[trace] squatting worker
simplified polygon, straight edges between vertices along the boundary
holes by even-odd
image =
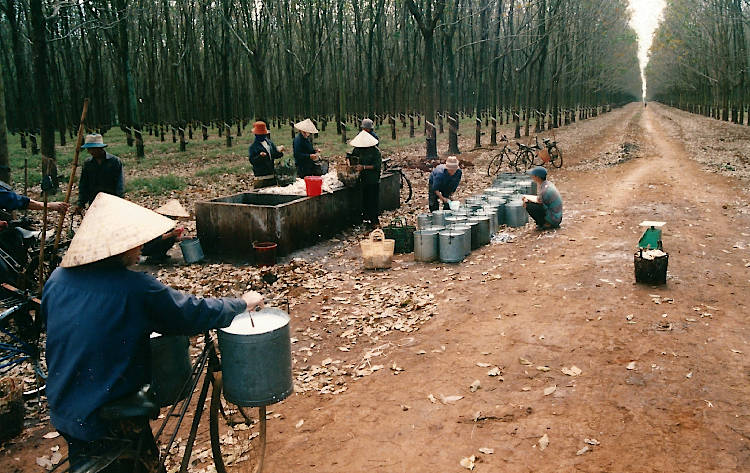
[[[141,255],[147,257],[147,263],[164,261],[170,257],[166,254],[175,243],[184,239],[183,235],[184,227],[177,227],[145,243],[142,248]],[[169,199],[165,204],[154,210],[157,213],[173,219],[186,218],[190,217],[189,213],[180,203],[177,199]]]
[[[368,118],[364,118],[361,123],[361,129],[368,132],[370,134],[376,139],[379,141],[379,137],[378,136],[374,131],[374,121]]]
[[[262,121],[256,121],[253,126],[253,132],[255,139],[249,148],[249,160],[253,167],[253,170],[256,180],[266,178],[264,184],[269,185],[275,184],[274,171],[274,160],[279,159],[283,156],[284,146],[277,147],[270,138],[266,123]]]
[[[558,228],[561,224],[563,213],[563,202],[560,194],[552,182],[547,180],[547,171],[544,167],[538,166],[527,172],[536,183],[538,192],[537,191],[536,202],[526,197],[522,199],[527,212],[536,223],[538,229]]]
[[[130,397],[144,385],[151,383],[149,337],[151,333],[194,335],[213,328],[228,327],[237,313],[263,306],[262,298],[258,293],[248,292],[240,298],[199,298],[167,287],[149,274],[128,270],[129,266],[138,261],[143,243],[167,232],[175,225],[173,221],[150,210],[106,193],[100,193],[90,207],[58,268],[51,275],[44,287],[42,309],[47,321],[46,359],[48,367],[47,392],[52,423],[68,442],[70,461],[72,472],[88,459],[110,450],[121,442],[113,439],[127,439],[144,444],[149,463],[157,462],[158,454],[147,418],[118,422],[108,421],[100,417],[100,408],[113,401]],[[118,471],[148,471],[123,465]]]
[[[102,192],[120,197],[124,196],[124,183],[122,162],[119,158],[105,151],[107,145],[100,134],[90,134],[85,136],[85,143],[80,147],[87,150],[91,156],[86,159],[82,167],[79,183],[79,190],[78,205],[74,208],[74,212],[81,214],[84,208],[92,203],[98,193]]]
[[[363,220],[367,221],[371,226],[375,226],[379,225],[379,213],[380,209],[379,200],[379,189],[382,158],[381,153],[378,147],[378,140],[365,130],[362,130],[355,138],[350,141],[350,145],[354,147],[351,156],[357,158],[355,169],[361,172],[360,177],[360,183],[362,190]]]
[[[303,178],[307,176],[318,176],[322,175],[322,171],[321,167],[318,163],[320,150],[313,147],[310,137],[310,135],[320,133],[310,119],[307,119],[294,125],[299,132],[295,137],[293,143],[293,154],[297,170],[298,177]]]
[[[443,204],[443,209],[449,209],[449,204],[451,196],[456,190],[460,182],[462,176],[462,172],[459,168],[459,161],[455,156],[449,156],[444,164],[440,164],[434,168],[429,177],[429,186],[428,199],[430,211],[439,210],[441,201]]]

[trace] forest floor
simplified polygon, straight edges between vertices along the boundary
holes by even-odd
[[[264,287],[257,269],[218,263],[201,266],[170,265],[152,269],[165,283],[206,295],[228,295],[252,286],[291,300],[295,395],[270,408],[266,468],[267,472],[462,472],[474,456],[474,471],[533,472],[719,472],[750,471],[750,332],[746,316],[750,302],[750,213],[746,164],[750,127],[730,125],[652,103],[645,110],[639,103],[559,129],[554,133],[565,154],[565,166],[549,174],[566,202],[562,228],[542,233],[526,228],[506,231],[513,240],[482,247],[459,265],[414,263],[412,255],[397,255],[392,271],[363,272],[356,247],[364,232],[358,227],[295,255],[275,268],[280,281]],[[633,256],[644,220],[666,220],[663,240],[670,257],[668,285],[657,288],[633,284]],[[43,439],[53,428],[43,422],[0,449],[0,472],[43,471],[34,461],[66,447],[61,438]],[[491,150],[464,151],[465,177],[459,198],[487,187],[486,165]],[[201,428],[191,471],[211,471],[207,428]],[[417,200],[394,215],[426,210],[425,173],[411,169]],[[423,147],[415,145],[392,151],[405,162],[417,162]],[[231,471],[243,471],[241,461]]]

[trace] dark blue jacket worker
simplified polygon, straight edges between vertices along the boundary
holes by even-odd
[[[265,123],[261,121],[254,122],[253,131],[255,138],[254,142],[249,146],[249,160],[253,167],[253,172],[256,177],[265,176],[274,176],[274,165],[273,161],[282,157],[284,148],[282,147],[277,148],[270,138],[269,132]]]
[[[96,134],[90,134],[85,137],[85,143],[80,147],[87,150],[91,156],[85,161],[82,167],[78,190],[79,194],[78,203],[75,211],[80,214],[82,209],[93,202],[98,193],[103,192],[120,197],[124,196],[124,180],[122,163],[118,157],[104,151],[107,146],[103,141],[102,135]]]
[[[46,359],[48,368],[47,393],[52,423],[68,442],[71,467],[73,471],[88,459],[113,450],[112,437],[142,442],[148,453],[148,460],[158,459],[158,453],[147,418],[126,422],[107,421],[99,416],[101,406],[136,393],[143,385],[151,383],[149,335],[153,333],[193,335],[209,329],[229,326],[236,314],[262,306],[262,297],[256,293],[246,293],[240,298],[200,298],[183,293],[166,286],[148,274],[129,270],[128,266],[137,263],[143,243],[165,233],[175,225],[173,221],[152,211],[106,193],[100,193],[93,202],[60,265],[51,275],[44,288],[41,307],[47,321]]]
[[[361,124],[360,128],[365,131],[366,131],[376,139],[379,141],[379,137],[378,136],[374,131],[374,121],[368,118],[364,118],[361,123]]]
[[[295,137],[293,143],[293,154],[297,170],[298,177],[303,179],[307,176],[318,176],[322,175],[321,166],[317,163],[319,156],[320,150],[314,148],[309,138],[310,135],[320,133],[310,119],[307,119],[294,125],[299,132]]]
[[[430,211],[438,210],[442,201],[444,209],[449,209],[449,202],[452,195],[456,190],[460,182],[462,176],[462,172],[459,168],[459,160],[453,156],[447,157],[446,164],[441,164],[435,167],[431,173],[429,179],[429,183],[428,202]]]

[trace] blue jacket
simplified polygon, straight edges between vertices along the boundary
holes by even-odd
[[[315,150],[310,140],[306,138],[300,133],[297,133],[293,142],[293,154],[297,170],[298,177],[302,178],[313,175],[317,175],[315,170],[316,164],[310,157],[311,154],[315,154]]]
[[[268,137],[264,137],[260,140],[256,134],[256,138],[249,148],[249,160],[253,167],[254,176],[265,176],[274,175],[274,167],[273,160],[283,157],[283,153],[278,151],[277,147]],[[269,154],[263,145],[263,141],[266,141],[269,146],[270,152]],[[267,156],[263,157],[259,155],[263,152],[266,152]]]
[[[4,182],[0,181],[0,208],[8,211],[27,208],[30,200],[28,197],[17,194]]]
[[[447,198],[455,192],[460,182],[462,175],[462,170],[458,169],[452,177],[448,172],[444,164],[439,164],[431,173],[429,179],[429,192],[431,197],[435,191],[439,190],[443,196]]]
[[[79,185],[79,194],[78,205],[82,207],[93,202],[94,199],[99,192],[103,192],[120,197],[124,196],[124,183],[122,163],[118,157],[106,152],[106,156],[102,164],[98,164],[94,158],[90,157],[86,159],[82,167]]]
[[[246,310],[246,303],[239,298],[203,299],[182,293],[166,286],[148,274],[120,268],[56,268],[45,285],[42,298],[42,311],[47,319],[46,357],[48,369],[47,392],[52,424],[61,432],[76,439],[87,441],[97,440],[107,433],[107,424],[98,417],[98,410],[102,405],[134,393],[143,385],[151,382],[150,364],[151,360],[149,336],[153,331],[165,334],[196,334],[209,329],[229,326],[235,315]]]

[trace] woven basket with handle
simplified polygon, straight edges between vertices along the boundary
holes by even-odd
[[[361,246],[364,269],[385,269],[391,267],[395,244],[394,240],[385,238],[384,232],[380,229],[376,229],[370,235],[368,239],[361,241]]]

